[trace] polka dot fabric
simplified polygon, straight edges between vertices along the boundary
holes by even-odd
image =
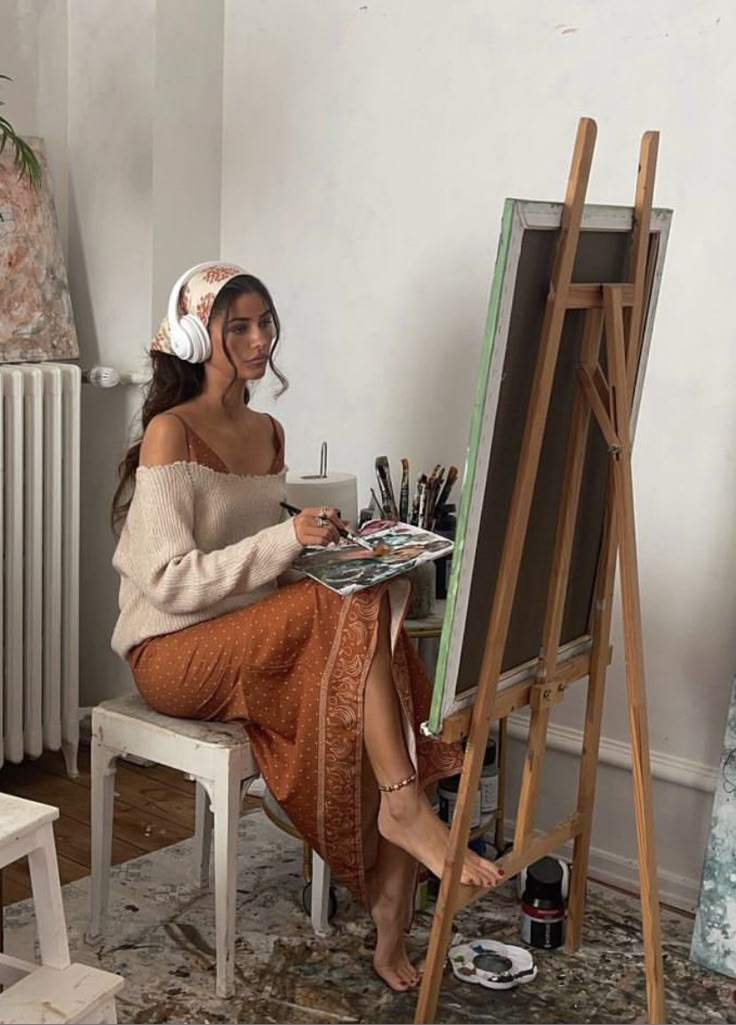
[[[393,674],[402,707],[410,727],[410,745],[423,784],[459,770],[461,758],[457,745],[445,745],[421,736],[419,728],[428,715],[432,688],[421,662],[401,625],[410,593],[403,579],[342,598],[312,579],[304,579],[280,589],[251,604],[185,628],[144,641],[129,652],[128,658],[138,690],[152,707],[165,715],[206,720],[243,722],[267,785],[307,841],[316,849],[357,898],[365,900],[365,874],[375,861],[378,792],[363,746],[363,702],[365,682],[375,649],[381,601],[387,590],[392,612]],[[196,456],[206,458],[208,453],[200,448]]]

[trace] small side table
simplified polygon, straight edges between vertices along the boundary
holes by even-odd
[[[432,611],[428,616],[418,619],[406,619],[404,624],[408,635],[415,639],[437,638],[441,635],[446,606],[446,600],[436,600]]]

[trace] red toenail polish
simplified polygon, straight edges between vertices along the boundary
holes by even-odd
[[[504,876],[505,875],[505,871],[504,869],[500,869],[499,868],[498,873],[500,876]]]

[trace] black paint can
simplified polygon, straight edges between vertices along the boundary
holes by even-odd
[[[563,895],[563,871],[558,861],[550,857],[544,857],[528,867],[524,892],[522,896],[521,933],[522,941],[532,947],[547,949],[552,949],[561,946],[564,940],[565,901]]]

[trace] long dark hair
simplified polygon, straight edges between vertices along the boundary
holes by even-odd
[[[156,416],[200,394],[205,378],[204,364],[190,363],[168,353],[151,352],[152,378],[147,386],[141,413],[141,433],[118,466],[118,484],[112,500],[111,519],[113,531],[118,535],[124,523],[133,497],[135,474],[139,465],[142,436],[151,420]],[[269,355],[269,365],[280,385],[275,395],[281,395],[288,387],[288,380],[273,362],[273,355],[280,338],[280,321],[269,290],[257,277],[243,273],[226,283],[217,295],[211,310],[208,328],[218,316],[224,315],[222,330],[223,349],[233,368],[233,381],[238,375],[227,346],[227,336],[230,305],[236,297],[243,294],[257,293],[262,297],[273,320],[275,332]],[[250,395],[246,386],[243,398],[246,405],[249,401]]]

